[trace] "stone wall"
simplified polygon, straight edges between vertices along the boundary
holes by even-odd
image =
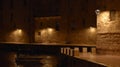
[[[110,17],[111,14],[110,11],[104,11],[100,13],[97,17],[97,45],[98,53],[103,54],[109,54],[114,55],[115,54],[119,55],[120,53],[120,48],[119,50],[120,46],[120,26],[119,28],[120,25],[120,21],[119,23],[120,19],[119,20],[120,16],[120,12],[119,11],[115,11],[113,15],[112,13],[112,17]],[[114,18],[115,19],[111,20],[112,18],[113,16]]]
[[[35,42],[40,43],[61,43],[66,44],[64,43],[73,44],[82,44],[91,45],[95,45],[96,43],[96,28],[91,26],[86,27],[82,27],[82,26],[83,25],[78,22],[71,22],[70,20],[70,23],[64,22],[66,23],[61,22],[63,21],[63,17],[59,16],[53,16],[49,17],[36,17],[35,20],[35,28],[36,26],[35,33]],[[66,19],[67,21],[69,20],[67,19]]]
[[[26,5],[22,4],[25,2],[23,1],[17,1],[5,0],[1,0],[2,4],[1,6],[3,7],[0,9],[0,18],[1,16],[0,23],[1,23],[0,28],[0,34],[1,32],[0,37],[0,42],[14,42],[25,43],[32,42],[33,35],[30,33],[33,33],[34,26],[32,22],[32,18],[30,8],[31,10],[30,5],[32,4],[28,3],[31,1],[27,1],[27,4]]]
[[[97,47],[98,53],[103,54],[109,54],[114,55],[115,54],[119,55],[120,53],[119,54],[120,50],[119,47],[120,49],[120,33],[104,33],[102,34],[98,34],[97,37]]]
[[[70,0],[69,1],[63,0],[61,0],[60,7],[61,5],[60,10],[59,16],[61,17],[61,18],[59,22],[59,26],[60,30],[58,31],[55,30],[53,34],[53,36],[48,35],[50,36],[47,35],[49,34],[45,34],[45,36],[41,38],[40,34],[39,36],[38,34],[38,30],[36,34],[35,32],[35,41],[38,42],[47,43],[45,42],[54,43],[63,43],[78,44],[84,44],[91,45],[89,44],[95,45],[96,43],[96,15],[94,11],[95,9],[95,4],[93,4],[91,3],[95,1],[78,0],[74,1]],[[55,23],[55,21],[48,20],[50,21],[45,21],[47,26],[50,24],[53,29],[54,29]],[[93,30],[94,28],[94,31],[91,31],[91,29]],[[40,24],[37,24],[38,22],[36,24],[38,25]],[[91,8],[86,8],[89,7]],[[49,38],[49,42],[48,40]],[[85,5],[86,4],[88,5]]]
[[[51,16],[49,17],[36,17],[35,20],[35,28],[36,26],[35,31],[35,42],[40,43],[65,43],[66,39],[66,35],[65,32],[66,32],[65,29],[67,28],[63,28],[66,26],[62,25],[61,18],[60,16]]]

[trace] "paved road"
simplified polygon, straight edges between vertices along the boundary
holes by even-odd
[[[89,61],[90,61],[104,65],[108,67],[120,67],[120,56],[112,55],[99,55],[85,54],[80,54],[77,58],[83,59]]]

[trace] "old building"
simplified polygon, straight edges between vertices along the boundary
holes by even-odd
[[[31,10],[31,4],[30,4],[31,2],[27,0],[16,1],[14,0],[1,0],[1,42],[28,42],[32,41],[31,39],[33,38],[32,33],[33,35],[32,31],[33,33],[32,29],[34,28],[30,28],[33,26],[34,27],[32,23],[33,23],[32,20],[32,14],[30,10]]]
[[[119,52],[119,37],[120,33],[119,28],[119,0],[101,0],[99,1],[95,0],[89,1],[91,0],[78,0],[74,1],[70,0],[51,0],[53,1],[47,0],[22,0],[18,1],[14,0],[1,0],[0,3],[0,24],[1,22],[0,29],[0,41],[3,42],[8,42],[27,43],[55,43],[70,44],[75,45],[73,44],[84,45],[96,45],[99,53],[103,53],[102,51],[106,50],[107,51],[103,54],[109,53],[107,54],[114,54],[114,52],[120,53]],[[112,25],[109,27],[105,27],[101,22],[103,21],[108,22],[104,24],[108,24]],[[97,11],[98,9],[97,13],[100,13],[98,14],[96,14],[96,9]],[[103,13],[106,15],[104,15],[100,14]],[[105,13],[103,12],[106,11]],[[99,17],[102,16],[104,17]],[[103,18],[105,19],[100,19]]]

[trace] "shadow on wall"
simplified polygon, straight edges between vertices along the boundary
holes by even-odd
[[[70,33],[70,37],[69,38],[71,42],[71,43],[78,44],[86,44],[90,45],[91,44],[95,45],[96,43],[96,28],[94,27],[88,27],[88,28],[77,31],[74,31]]]

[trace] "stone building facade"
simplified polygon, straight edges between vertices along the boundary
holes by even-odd
[[[31,10],[30,12],[31,7],[29,6],[31,6],[30,2],[31,4],[30,0],[22,0],[18,1],[14,0],[1,0],[1,9],[0,14],[1,18],[0,20],[1,26],[1,30],[0,28],[1,34],[0,33],[1,38],[0,41],[3,42],[13,42],[26,43],[32,41],[31,39],[33,39],[32,35],[30,34],[33,34],[32,31],[33,33],[32,29],[34,28],[31,28],[31,25],[33,25],[32,23],[32,19]]]
[[[49,12],[50,10],[54,9],[53,11],[54,13],[55,9],[58,14],[54,15],[54,14],[51,16],[56,16],[56,15],[61,17],[60,20],[59,22],[58,20],[59,25],[58,23],[60,30],[55,32],[57,33],[55,34],[54,34],[53,38],[50,38],[51,42],[49,43],[53,42],[51,43],[64,43],[75,44],[79,44],[84,45],[82,44],[91,45],[95,45],[96,43],[96,15],[94,11],[95,9],[95,4],[91,4],[92,2],[95,3],[94,1],[90,2],[92,1],[86,1],[78,0],[73,2],[72,0],[60,0],[59,5],[57,5],[57,8],[53,7],[49,8],[47,11]],[[46,22],[47,26],[49,24],[51,23],[52,27],[53,27],[57,24],[54,23],[57,21],[53,21],[52,24],[51,21],[49,22]],[[38,38],[39,37],[37,37],[35,38],[37,42],[42,42],[36,38]],[[36,8],[36,9],[35,13],[38,9],[38,12],[41,8],[39,9],[40,8]],[[39,15],[36,17],[41,17],[42,19],[41,15]],[[36,4],[40,3],[39,2],[38,0]],[[53,0],[53,4],[55,4],[54,0]],[[88,6],[92,8],[87,8]],[[40,25],[36,23],[38,22],[34,23],[38,25]],[[42,8],[44,10],[45,10],[47,9]],[[48,15],[48,17],[52,17],[50,16]],[[43,42],[44,43],[46,40],[43,41]],[[44,7],[46,6],[44,5],[43,5]],[[38,21],[41,22],[41,20]],[[48,38],[47,38],[45,39],[50,39]],[[48,6],[50,6],[49,4]]]
[[[120,22],[119,16],[120,12],[118,11],[120,10],[119,6],[119,0],[99,0],[101,1],[95,0],[74,0],[76,1],[70,0],[44,0],[0,0],[0,41],[3,42],[8,42],[27,43],[58,43],[69,44],[88,45],[96,45],[98,50],[98,53],[103,54],[119,54],[119,47],[120,33],[120,29],[119,27],[120,25],[119,20]],[[98,9],[101,11],[99,15],[96,15],[95,12],[96,9]],[[51,31],[55,31],[53,32],[51,34]],[[38,18],[37,20],[35,19]],[[52,20],[51,18],[52,16]]]
[[[112,10],[110,11],[104,11],[100,13],[97,17],[97,46],[100,53],[103,52],[101,53],[108,54],[119,54],[120,48],[119,50],[120,46],[120,21],[119,23],[120,19],[119,20],[120,16],[120,11]]]

